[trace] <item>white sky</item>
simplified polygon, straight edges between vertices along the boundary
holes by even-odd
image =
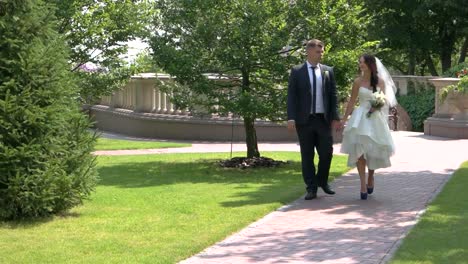
[[[135,40],[134,40],[127,42],[128,46],[128,52],[124,59],[129,62],[133,61],[139,53],[143,51],[144,49],[149,47],[148,44],[142,42],[141,39],[137,39]]]

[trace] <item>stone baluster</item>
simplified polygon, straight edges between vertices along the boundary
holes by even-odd
[[[153,103],[154,93],[153,95],[154,90],[152,86],[153,86],[153,83],[151,79],[137,79],[136,78],[134,87],[135,91],[135,112],[143,112],[148,113],[153,111]]]
[[[140,79],[135,79],[133,80],[134,86],[135,104],[133,110],[136,112],[144,112],[144,91],[142,85],[142,80]]]
[[[160,113],[161,109],[161,92],[158,86],[156,85],[155,84],[154,91],[154,96],[153,98],[154,102],[153,113]]]
[[[167,112],[167,108],[166,93],[160,92],[160,101],[161,107],[158,113],[163,114],[165,114]]]
[[[110,106],[111,104],[111,98],[112,100],[111,96],[103,96],[101,99],[100,103],[101,105]]]
[[[166,112],[164,113],[169,114],[174,114],[174,105],[171,101],[171,96],[167,94],[165,95],[166,105]]]

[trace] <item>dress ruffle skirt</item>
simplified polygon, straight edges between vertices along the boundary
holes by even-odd
[[[391,166],[390,158],[394,153],[395,149],[393,141],[387,121],[387,117],[380,111],[375,111],[368,117],[366,116],[370,108],[370,104],[368,100],[365,100],[366,96],[362,96],[362,93],[367,93],[364,91],[360,91],[361,105],[355,109],[343,132],[343,138],[340,152],[348,154],[348,167],[355,167],[359,157],[363,156],[366,160],[368,169],[374,170],[379,168],[383,168]],[[360,88],[367,90],[372,94],[367,88]],[[365,98],[362,100],[361,96]]]

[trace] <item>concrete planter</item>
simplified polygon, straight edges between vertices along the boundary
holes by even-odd
[[[448,96],[447,100],[441,101],[440,98],[440,92],[444,87],[458,83],[460,79],[458,78],[438,78],[429,80],[434,84],[436,91],[435,96],[435,112],[433,116],[427,119],[424,123],[424,133],[427,135],[461,139],[468,139],[468,95],[464,94],[459,94],[453,93]]]

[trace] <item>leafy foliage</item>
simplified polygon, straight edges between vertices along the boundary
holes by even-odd
[[[259,1],[238,0],[234,1],[157,1],[157,7],[160,11],[159,30],[151,42],[156,62],[166,72],[177,78],[177,82],[181,84],[171,91],[178,106],[202,105],[208,112],[232,113],[243,117],[246,130],[249,157],[259,156],[253,122],[258,118],[279,119],[284,117],[285,91],[279,84],[286,82],[288,66],[279,55],[288,33],[286,26],[286,12],[288,3],[280,0],[268,1]],[[216,74],[211,78],[205,74],[210,73]]]
[[[442,89],[441,88],[440,96],[440,100],[443,101],[447,98],[450,93],[452,93],[455,95],[457,95],[468,94],[468,76],[463,76],[457,84],[447,86]]]
[[[0,92],[0,218],[14,218],[43,216],[64,211],[81,203],[93,190],[96,179],[94,158],[91,154],[95,139],[88,131],[90,124],[87,118],[80,112],[76,102],[78,91],[74,79],[70,74],[66,46],[54,27],[56,23],[52,6],[40,0],[8,1],[8,12],[0,17]]]
[[[466,33],[468,29],[468,7],[464,0],[449,0],[445,1],[435,0],[399,0],[395,1],[377,0],[366,0],[368,12],[374,14],[374,18],[370,28],[371,36],[382,41],[382,47],[393,50],[387,53],[385,59],[392,62],[392,66],[402,72],[413,75],[418,71],[423,75],[427,69],[433,76],[450,69],[452,61],[456,58],[456,49],[460,47],[460,54],[466,53],[461,46],[462,41],[466,41]]]
[[[146,49],[139,53],[133,63],[136,72],[141,73],[154,73],[158,72],[158,70],[155,63],[154,62],[149,50]]]
[[[161,69],[175,77],[180,85],[174,84],[166,86],[167,92],[172,93],[175,104],[181,107],[203,107],[205,112],[231,113],[244,119],[248,157],[258,154],[254,122],[258,118],[277,121],[284,120],[286,107],[286,91],[288,72],[292,65],[305,62],[302,50],[304,41],[313,38],[319,38],[327,42],[327,62],[338,63],[347,62],[337,66],[341,95],[345,95],[356,72],[356,62],[366,42],[363,37],[366,33],[364,26],[368,22],[358,1],[335,1],[327,0],[313,1],[285,1],[281,0],[263,1],[238,0],[232,1],[176,1],[162,0],[156,2],[156,7],[160,12],[155,25],[158,29],[151,41],[155,61]]]
[[[320,0],[318,1],[295,1],[295,4],[290,6],[288,21],[291,30],[289,36],[289,42],[291,46],[297,45],[305,40],[313,38],[317,38],[325,42],[326,46],[324,59],[323,63],[334,67],[339,99],[344,102],[349,96],[352,82],[358,73],[358,59],[364,53],[376,53],[381,49],[377,48],[379,41],[367,41],[368,28],[369,24],[372,20],[372,16],[367,13],[360,0],[340,0],[336,1],[326,0]],[[296,64],[304,61],[304,56],[297,56]]]
[[[97,99],[105,95],[110,95],[113,91],[122,88],[136,69],[123,60],[123,56],[127,53],[127,41],[132,40],[138,37],[145,38],[150,30],[148,26],[153,10],[147,1],[119,0],[51,0],[57,7],[55,13],[59,20],[59,33],[64,35],[66,42],[71,50],[70,58],[71,70],[76,73],[76,77],[80,80],[79,86],[82,90],[79,97],[83,103],[92,103]],[[80,67],[88,62],[97,65],[102,71],[80,73]]]
[[[460,81],[456,84],[447,86],[442,89],[441,90],[439,94],[439,98],[441,102],[445,101],[445,100],[448,96],[450,93],[459,94],[463,94],[468,93],[468,62],[463,62],[465,63],[460,63],[454,66],[444,73],[445,76],[452,77],[460,78]]]
[[[455,65],[444,73],[444,76],[449,77],[461,77],[467,75],[468,67],[468,62],[464,62],[456,65]]]
[[[435,109],[435,89],[432,84],[426,84],[410,82],[408,84],[408,95],[398,96],[398,102],[408,113],[412,122],[413,130],[416,131],[424,131],[424,121],[434,113]]]
[[[137,71],[134,65],[126,65],[120,59],[114,62],[113,67],[107,68],[98,68],[95,70],[83,70],[82,67],[75,72],[73,72],[78,82],[78,87],[80,87],[79,98],[79,102],[87,104],[93,104],[98,103],[98,100],[103,96],[108,96],[125,86],[128,83],[129,77]]]

